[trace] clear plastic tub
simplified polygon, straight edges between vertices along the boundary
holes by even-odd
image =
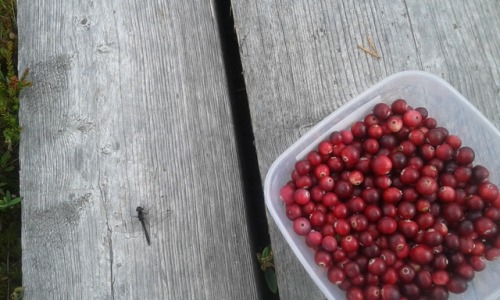
[[[423,106],[427,108],[430,116],[438,120],[438,125],[448,128],[450,134],[458,135],[462,140],[464,146],[470,146],[476,151],[476,158],[473,164],[481,164],[489,168],[491,181],[498,184],[500,176],[500,133],[483,115],[449,84],[440,78],[432,74],[420,71],[404,71],[388,77],[367,90],[338,109],[319,123],[297,141],[281,155],[277,159],[270,168],[266,177],[264,191],[267,208],[287,241],[301,263],[318,286],[328,299],[345,299],[345,292],[329,282],[326,275],[326,270],[317,266],[314,261],[314,251],[306,246],[304,238],[296,235],[293,231],[292,222],[286,217],[285,210],[279,195],[281,187],[289,180],[296,161],[304,158],[310,150],[316,148],[320,141],[328,137],[331,132],[348,128],[356,121],[360,120],[371,111],[374,105],[379,102],[390,103],[396,99],[403,98],[413,107]],[[450,294],[450,299],[485,300],[491,300],[500,299],[500,259],[493,262],[488,262],[486,269],[481,272],[477,272],[473,281],[469,283],[467,291],[462,294]]]

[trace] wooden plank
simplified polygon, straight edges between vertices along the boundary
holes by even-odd
[[[23,129],[21,149],[21,187],[23,199],[23,283],[26,289],[25,299],[256,299],[257,295],[254,270],[255,255],[250,250],[233,126],[216,22],[209,1],[109,1],[19,1],[20,70],[30,67],[33,86],[22,95],[20,116]],[[138,205],[146,207],[152,246],[147,245],[135,210]]]
[[[245,1],[233,0],[232,4],[245,77],[261,175],[262,180],[274,160],[297,139],[319,121],[346,102],[383,78],[399,71],[415,69],[427,71],[441,76],[473,103],[496,127],[500,129],[499,77],[499,9],[497,1],[441,1],[425,2],[409,0],[400,1]],[[320,299],[324,297],[294,256],[272,220],[268,215],[281,299]],[[377,59],[359,50],[358,43],[367,46],[367,35],[372,38],[381,58]]]

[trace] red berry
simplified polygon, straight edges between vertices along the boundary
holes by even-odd
[[[416,274],[415,269],[409,264],[404,264],[399,270],[398,274],[401,281],[405,283],[409,283],[413,282],[414,278]]]
[[[373,258],[369,260],[367,268],[370,273],[377,276],[382,274],[386,271],[387,267],[385,260],[379,257],[380,258]]]
[[[343,236],[340,242],[342,248],[346,253],[353,252],[357,251],[359,247],[359,244],[356,238],[352,235]]]
[[[345,278],[345,274],[344,274],[343,270],[335,266],[331,266],[328,271],[327,276],[330,282],[334,283],[332,284],[340,285],[344,282]]]
[[[290,204],[294,203],[293,195],[295,191],[295,188],[287,184],[280,189],[280,197],[282,201],[286,204]]]
[[[474,150],[469,147],[462,147],[457,150],[455,159],[457,163],[461,165],[465,165],[469,164],[473,162],[475,158],[475,154]]]
[[[306,236],[306,244],[310,247],[314,248],[319,246],[320,245],[321,245],[323,237],[321,233],[317,231],[310,231]]]
[[[318,153],[321,155],[327,155],[331,153],[332,153],[333,149],[333,145],[328,141],[322,141],[318,146]]]
[[[415,187],[417,191],[421,194],[425,196],[429,196],[436,192],[438,188],[438,185],[435,179],[427,176],[423,176],[416,182]]]
[[[390,116],[391,114],[391,108],[388,104],[384,103],[379,103],[374,106],[373,113],[375,117],[380,120],[384,120]]]
[[[459,294],[465,292],[468,286],[467,281],[463,278],[457,275],[452,275],[448,282],[447,282],[446,286],[450,292],[457,294]]]
[[[316,252],[314,258],[317,265],[321,267],[328,268],[332,266],[333,260],[332,256],[329,252],[321,250],[320,250]]]
[[[447,271],[443,270],[437,270],[432,273],[432,279],[434,283],[434,284],[444,286],[442,285],[446,285],[449,280],[449,276]]]
[[[286,206],[286,214],[287,216],[290,220],[294,220],[302,216],[302,210],[300,205],[293,203]]]
[[[310,201],[311,195],[310,197],[310,193],[308,190],[301,188],[299,189],[297,189],[293,194],[293,199],[295,202],[296,203],[300,205],[304,205],[308,203]]]
[[[302,217],[295,219],[293,223],[293,227],[296,234],[303,236],[307,235],[311,230],[311,225],[308,219],[304,218],[305,217]]]
[[[391,109],[394,114],[398,114],[402,115],[403,114],[408,110],[408,106],[407,102],[403,99],[396,99],[391,105]]]
[[[392,163],[389,157],[385,155],[378,155],[373,158],[371,162],[371,168],[373,172],[377,175],[383,175],[387,174],[391,171],[392,167]]]
[[[499,193],[498,189],[496,185],[489,182],[485,182],[481,184],[480,184],[478,189],[479,195],[480,196],[484,199],[489,202],[494,201],[499,194]]]
[[[403,121],[404,125],[411,128],[416,127],[422,122],[422,116],[420,112],[416,110],[409,110],[405,112],[403,116]]]
[[[397,223],[393,218],[385,216],[386,217],[382,217],[377,223],[377,229],[384,234],[391,234],[395,232],[397,228]]]
[[[400,131],[403,126],[403,120],[400,116],[396,115],[392,115],[394,116],[390,116],[387,120],[386,125],[389,131],[395,133]]]
[[[417,245],[410,249],[410,259],[414,262],[420,265],[426,265],[430,263],[433,260],[434,256],[432,248],[428,246],[420,244],[417,244]]]

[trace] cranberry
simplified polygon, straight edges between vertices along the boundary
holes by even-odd
[[[431,287],[433,283],[432,280],[432,276],[430,272],[426,270],[421,270],[417,272],[415,276],[415,281],[417,285],[423,289],[427,289]]]
[[[376,119],[383,120],[384,120],[388,118],[391,114],[391,107],[387,104],[383,103],[379,103],[375,105],[373,111],[373,115],[378,118]]]
[[[298,188],[302,188],[307,189],[313,186],[313,180],[311,176],[307,175],[302,175],[304,176],[300,176],[294,180],[294,182],[297,187]]]
[[[405,112],[403,116],[403,124],[408,127],[412,128],[413,127],[417,127],[422,122],[423,118],[420,112],[416,110],[409,110]]]
[[[400,292],[398,287],[394,285],[390,284],[386,284],[382,287],[381,292],[381,299],[384,300],[399,300],[400,298]]]
[[[362,289],[356,286],[352,286],[346,290],[346,299],[349,300],[363,300],[364,298],[364,294]]]
[[[293,203],[286,206],[286,213],[287,217],[291,220],[294,220],[302,216],[302,211],[301,207],[297,204]]]
[[[384,234],[391,234],[395,232],[397,228],[397,223],[393,218],[385,216],[380,219],[377,224],[377,229]]]
[[[450,186],[448,186],[444,185],[439,188],[438,193],[437,195],[440,200],[447,203],[455,201],[456,196],[456,192],[455,189]]]
[[[446,286],[450,292],[457,294],[459,294],[465,292],[468,286],[467,281],[463,278],[457,275],[452,275],[448,282],[447,282]]]
[[[337,248],[337,240],[332,236],[325,236],[322,240],[321,246],[327,251],[332,252],[336,250]]]
[[[479,196],[480,196],[484,199],[489,202],[494,201],[499,194],[499,192],[497,186],[489,182],[484,182],[479,185]]]
[[[459,238],[459,251],[464,254],[468,254],[471,253],[474,247],[474,243],[473,239],[466,237],[463,237]]]
[[[347,130],[342,130],[340,133],[342,137],[342,140],[345,145],[347,145],[351,144],[354,139],[354,137],[351,131],[346,129]]]
[[[390,154],[389,157],[390,158],[394,169],[398,170],[402,170],[407,164],[407,158],[404,154],[404,153],[398,151]]]
[[[334,283],[332,284],[341,285],[343,281],[344,283],[345,277],[345,275],[343,270],[335,266],[331,266],[328,271],[327,276],[330,282]]]
[[[443,161],[447,161],[452,159],[453,158],[454,150],[450,145],[446,144],[440,144],[440,145],[436,147],[436,151],[435,154],[436,158],[437,158]]]
[[[377,276],[382,274],[386,271],[387,267],[386,262],[385,260],[379,257],[377,258],[373,258],[369,260],[367,268],[370,273]]]
[[[380,299],[380,290],[378,286],[376,285],[370,285],[364,288],[364,296],[366,300],[376,300]]]
[[[396,99],[391,105],[391,109],[394,114],[398,114],[401,115],[405,113],[408,109],[408,105],[406,101],[403,99]]]
[[[414,203],[405,201],[399,204],[397,210],[398,208],[398,215],[403,219],[412,219],[416,214],[416,208]]]
[[[332,266],[333,260],[332,256],[329,252],[321,250],[320,250],[316,252],[314,258],[317,265],[324,268],[328,268]]]
[[[323,177],[328,176],[330,175],[330,171],[329,167],[325,164],[321,164],[317,166],[316,166],[314,170],[314,174],[315,178],[319,180]]]
[[[445,254],[436,254],[434,257],[432,264],[433,267],[438,270],[445,270],[448,266],[448,260]]]
[[[391,153],[389,152],[397,147],[398,141],[396,137],[394,135],[390,134],[384,134],[379,140],[379,141],[381,148],[379,151],[380,156],[381,155],[387,155]]]
[[[347,164],[353,165],[354,164],[359,160],[361,151],[359,149],[352,145],[349,145],[342,149],[341,154],[342,160]]]
[[[358,213],[362,212],[365,208],[366,207],[366,203],[362,198],[357,196],[353,196],[353,197],[349,199],[346,203],[346,205],[350,213]]]
[[[444,286],[435,285],[428,291],[428,295],[430,299],[435,300],[444,300],[448,299],[449,295],[449,293],[446,287]]]
[[[382,216],[382,212],[378,206],[374,205],[370,205],[365,208],[364,214],[369,221],[372,222],[377,222]]]
[[[367,231],[364,231],[360,233],[358,237],[359,244],[362,246],[370,246],[374,244],[374,239],[372,235]]]
[[[339,180],[335,186],[334,189],[334,193],[336,193],[339,198],[349,198],[353,193],[353,187],[351,183],[347,181],[341,180]]]
[[[469,263],[473,269],[477,272],[479,272],[485,269],[486,268],[486,264],[485,259],[483,256],[470,256],[469,259]]]
[[[333,150],[333,146],[331,142],[327,141],[322,141],[318,146],[318,153],[321,155],[329,155]]]
[[[425,133],[420,129],[414,129],[412,130],[411,130],[408,136],[408,140],[413,144],[416,146],[419,146],[424,144],[425,142]]]
[[[419,244],[415,246],[410,250],[410,259],[414,262],[420,265],[426,265],[430,263],[433,260],[434,256],[432,248],[428,246],[421,244]]]
[[[459,204],[455,203],[452,203],[445,205],[443,209],[442,208],[443,215],[447,222],[450,223],[455,223],[459,221],[463,218],[464,214],[462,208]]]
[[[295,219],[293,223],[293,226],[295,233],[301,236],[304,236],[308,234],[311,230],[311,224],[307,218],[301,217],[296,219]]]
[[[368,220],[365,215],[360,214],[350,215],[349,221],[353,230],[359,232],[364,232],[367,228],[368,224]]]
[[[443,241],[443,237],[440,233],[436,231],[432,228],[431,228],[424,232],[424,243],[429,246],[432,247],[434,247],[440,245]]]
[[[415,167],[411,166],[408,166],[401,170],[400,177],[400,179],[403,184],[411,184],[415,182],[419,179],[420,175],[420,172]]]
[[[428,118],[425,119],[422,125],[423,125],[424,128],[431,129],[435,128],[437,125],[437,121],[433,118],[428,117]]]
[[[357,251],[359,247],[359,243],[356,238],[352,235],[346,235],[348,236],[343,236],[340,242],[342,248],[346,253],[353,252]]]
[[[377,175],[383,175],[387,174],[391,171],[392,167],[392,163],[389,157],[385,155],[378,155],[373,158],[371,162],[371,167],[373,172]]]
[[[326,215],[324,212],[317,210],[316,210],[311,214],[310,219],[309,219],[312,226],[317,228],[322,226],[325,224],[326,220]]]
[[[387,175],[382,175],[375,177],[375,185],[380,189],[384,190],[390,187],[392,183],[392,182],[391,178]]]
[[[415,237],[419,229],[418,224],[415,222],[411,220],[402,220],[398,222],[398,226],[399,232],[400,232],[407,238],[411,238]]]
[[[441,286],[446,285],[449,280],[449,276],[447,271],[443,270],[437,270],[432,273],[432,279],[434,283],[434,284],[439,285]]]
[[[349,223],[347,220],[343,219],[339,219],[335,222],[334,226],[336,233],[340,234],[338,235],[344,236],[350,233],[351,228]]]
[[[475,271],[472,266],[466,263],[465,263],[456,267],[455,270],[456,274],[460,276],[466,280],[472,280],[475,276]]]
[[[457,150],[455,157],[456,162],[461,165],[465,165],[469,164],[473,162],[475,158],[475,154],[474,150],[469,147],[462,147]]]
[[[426,136],[426,140],[429,144],[433,146],[437,146],[443,144],[443,143],[445,139],[448,134],[441,128],[432,128],[427,132]]]
[[[500,257],[500,249],[494,247],[490,247],[485,250],[484,256],[487,260],[492,261]]]
[[[490,219],[486,217],[480,217],[475,220],[474,221],[474,229],[476,233],[483,237],[488,237],[497,232],[497,227],[494,222]]]
[[[415,221],[419,226],[420,229],[425,230],[426,230],[432,227],[435,221],[435,219],[433,215],[429,212],[424,212],[426,213],[420,213],[416,216]]]
[[[423,176],[416,182],[415,187],[417,191],[418,192],[423,195],[427,196],[431,195],[437,191],[438,187],[438,185],[435,179],[427,176]]]
[[[409,264],[405,264],[400,268],[398,273],[399,275],[400,280],[404,283],[412,283],[415,276],[416,273],[413,267]]]
[[[489,173],[488,169],[481,165],[477,165],[472,168],[472,179],[476,182],[482,182],[488,179],[489,175]]]
[[[453,173],[455,176],[456,181],[460,183],[467,183],[472,177],[472,170],[470,167],[462,166],[458,166]]]
[[[390,187],[383,191],[383,193],[382,196],[385,201],[391,203],[395,203],[400,201],[402,197],[402,191],[394,187]]]

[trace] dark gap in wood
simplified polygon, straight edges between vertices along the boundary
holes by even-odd
[[[260,299],[272,300],[279,299],[279,294],[273,294],[267,286],[264,273],[260,268],[257,258],[256,253],[261,252],[265,247],[270,245],[270,240],[262,184],[258,164],[250,113],[243,72],[237,36],[235,29],[230,0],[212,1],[215,9],[220,37],[225,71],[228,83],[229,95],[233,120],[235,131],[238,155],[242,176],[246,213],[254,264],[254,270],[256,275],[258,292]]]

